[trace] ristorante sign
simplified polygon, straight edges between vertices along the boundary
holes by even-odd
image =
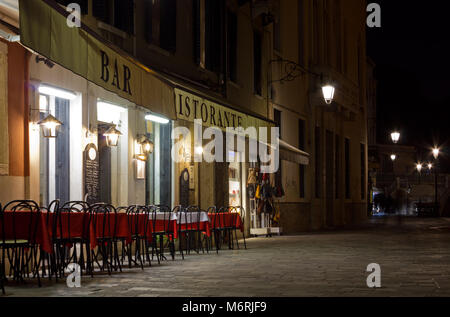
[[[177,119],[192,122],[197,119],[202,120],[202,125],[206,127],[217,127],[225,131],[228,128],[242,128],[246,129],[250,127],[254,127],[257,129],[261,127],[270,127],[270,123],[264,120],[258,118],[232,109],[218,104],[209,100],[179,89],[175,89],[176,107]]]
[[[85,26],[72,28],[68,27],[66,17],[44,1],[40,0],[20,0],[20,23],[21,43],[58,64],[68,69],[94,83],[138,105],[148,108],[153,111],[164,115],[175,120],[175,108],[172,87],[164,84],[149,71],[127,56],[122,55],[101,41]]]

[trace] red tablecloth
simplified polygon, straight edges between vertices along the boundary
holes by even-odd
[[[243,223],[239,213],[209,213],[209,217],[211,220],[211,224],[212,228],[220,228],[229,227],[241,230],[242,233],[244,230]]]
[[[91,248],[93,249],[98,246],[99,239],[104,236],[111,237],[115,234],[116,238],[124,239],[128,243],[132,243],[132,236],[138,234],[146,237],[149,242],[151,242],[153,232],[164,232],[169,226],[169,231],[173,232],[173,238],[178,238],[179,230],[201,230],[210,237],[211,225],[216,214],[210,214],[211,221],[203,221],[199,223],[187,223],[179,226],[176,219],[171,219],[168,227],[167,224],[168,220],[164,220],[156,219],[155,229],[152,220],[148,219],[148,215],[143,214],[139,215],[129,215],[124,213],[112,214],[96,214],[92,215],[85,213],[72,213],[62,212],[57,224],[53,223],[56,221],[56,214],[44,212],[35,214],[38,218],[31,217],[29,212],[16,212],[16,235],[17,239],[28,239],[30,221],[38,221],[36,236],[36,244],[40,245],[41,249],[48,253],[53,253],[52,243],[53,229],[58,238],[66,239],[73,238],[89,238]],[[5,211],[5,217],[6,239],[13,239],[12,212]],[[240,217],[235,217],[229,214],[225,214],[226,223],[235,223],[238,228],[243,225],[240,221]]]
[[[16,211],[15,214],[10,211],[4,211],[5,231],[5,239],[10,240],[14,239],[14,229],[16,234],[15,238],[18,239],[26,240],[30,239],[30,224],[33,229],[31,230],[34,231],[34,226],[37,225],[36,232],[35,241],[28,241],[32,244],[38,244],[43,251],[50,253],[52,252],[52,247],[51,240],[49,236],[49,229],[46,222],[45,214],[39,212],[21,211]],[[4,238],[3,237],[2,227],[0,223],[0,239]]]

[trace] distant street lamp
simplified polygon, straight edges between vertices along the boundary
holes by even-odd
[[[435,159],[435,166],[434,170],[435,176],[435,215],[440,216],[439,213],[438,191],[438,173],[437,169],[438,165],[438,159],[440,152],[440,151],[438,147],[435,147],[432,151],[433,156]]]
[[[435,159],[437,160],[440,153],[440,152],[439,148],[435,147],[432,152]]]
[[[401,136],[399,132],[395,131],[396,132],[391,133],[391,138],[394,144],[397,144],[399,142],[400,138],[400,136]]]
[[[421,173],[423,166],[421,163],[418,163],[416,166],[417,172],[418,170],[419,178],[419,186],[421,183]]]
[[[391,160],[394,161],[396,160],[397,156],[394,154],[391,155]]]
[[[420,163],[419,162],[416,166],[416,168],[418,171],[420,173],[423,167],[424,166]]]

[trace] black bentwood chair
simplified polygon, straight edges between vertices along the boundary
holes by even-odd
[[[245,211],[243,207],[231,207],[223,207],[216,211],[216,214],[213,221],[212,226],[213,227],[212,231],[214,234],[216,245],[216,249],[221,249],[223,244],[227,242],[229,249],[234,249],[235,240],[236,242],[237,248],[240,249],[238,236],[236,231],[241,229],[236,227],[235,222],[227,222],[227,219],[234,220],[233,217],[240,217],[243,224],[245,216]],[[243,236],[245,248],[246,248],[245,234]]]
[[[0,279],[2,282],[2,292],[4,292],[4,281],[6,281],[6,267],[5,263],[7,258],[10,265],[9,277],[13,276],[13,280],[23,282],[25,275],[30,278],[30,268],[34,278],[37,276],[39,288],[41,287],[40,274],[39,276],[38,246],[36,242],[36,235],[38,228],[40,217],[40,208],[36,202],[28,200],[17,200],[7,204],[0,210],[1,236],[0,244],[1,254],[1,262]],[[5,222],[7,217],[12,221],[8,225],[8,237],[6,233],[6,226]],[[26,228],[22,228],[24,223]]]
[[[236,217],[240,217],[243,228],[245,228],[245,220],[246,212],[243,206],[236,206],[234,207],[229,207],[229,212],[233,213],[231,214],[236,214]],[[229,225],[231,227],[230,229],[232,232],[232,236],[234,232],[234,240],[235,238],[237,244],[237,248],[240,249],[238,236],[237,235],[237,231],[241,229],[239,227],[238,229],[234,223]],[[242,234],[244,244],[244,248],[247,249],[245,237],[245,233]],[[234,243],[232,247],[234,248]]]
[[[172,227],[171,224],[173,216],[178,212],[179,208],[178,206],[171,210],[169,206],[158,205],[156,206],[150,206],[150,215],[152,222],[152,240],[151,245],[152,249],[151,254],[153,259],[156,254],[159,265],[162,260],[167,260],[164,253],[167,246],[173,260],[175,260],[175,246],[174,237],[176,228]]]
[[[91,267],[89,230],[90,212],[90,206],[87,202],[81,201],[70,201],[62,205],[57,211],[53,231],[53,242],[56,252],[57,265],[61,277],[64,277],[64,272],[71,263],[75,263],[80,265],[80,274],[83,275],[83,271],[89,271]],[[75,217],[81,217],[82,221],[82,228],[81,232],[74,232],[72,226]]]
[[[128,224],[130,231],[132,234],[131,238],[132,240],[131,244],[127,245],[124,242],[122,245],[122,266],[126,254],[128,258],[128,265],[130,269],[133,263],[140,266],[143,271],[144,267],[144,264],[147,256],[149,262],[149,266],[151,266],[150,260],[146,251],[146,241],[148,241],[147,232],[150,225],[150,221],[148,209],[146,206],[140,206],[137,205],[129,207],[125,209],[127,216]],[[134,260],[132,253],[134,248]],[[144,231],[140,232],[141,227]]]
[[[214,238],[214,242],[216,249],[216,253],[218,253],[220,248],[221,238],[221,231],[222,233],[219,223],[217,208],[216,206],[213,206],[208,208],[208,215],[210,214],[214,215],[211,223],[211,227],[210,232],[211,232],[211,236],[208,240],[209,245],[209,249],[212,249],[212,242]]]
[[[42,250],[40,252],[40,261],[41,265],[42,277],[45,277],[47,273],[50,281],[53,275],[55,275],[56,282],[58,279],[58,273],[59,269],[57,263],[55,255],[56,251],[55,249],[55,245],[53,242],[53,237],[55,237],[56,231],[56,213],[59,209],[60,204],[60,200],[54,200],[46,207],[40,207],[42,212],[46,212],[46,220],[47,228],[51,228],[52,232],[52,247],[53,253],[50,254]]]
[[[105,270],[105,266],[109,276],[114,271],[120,270],[122,272],[118,250],[118,244],[119,240],[116,235],[118,230],[117,211],[114,206],[109,204],[99,203],[90,206],[90,217],[98,247],[96,251],[92,249],[91,254],[92,262],[96,262],[99,268],[103,273]],[[93,266],[92,264],[91,275],[93,277]],[[99,259],[99,258],[101,258],[101,265]]]
[[[185,246],[186,254],[190,254],[192,249],[198,253],[200,253],[200,248],[204,254],[205,250],[203,244],[202,236],[201,223],[201,214],[203,211],[197,206],[190,206],[179,211],[178,216],[178,225],[179,247],[184,260],[183,247],[182,241],[184,240]],[[207,250],[209,253],[208,247],[207,243]]]

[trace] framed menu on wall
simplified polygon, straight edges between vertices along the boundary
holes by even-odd
[[[87,145],[84,152],[83,168],[84,172],[84,178],[85,200],[89,203],[97,203],[99,200],[99,159],[98,150],[95,144],[91,144]]]

